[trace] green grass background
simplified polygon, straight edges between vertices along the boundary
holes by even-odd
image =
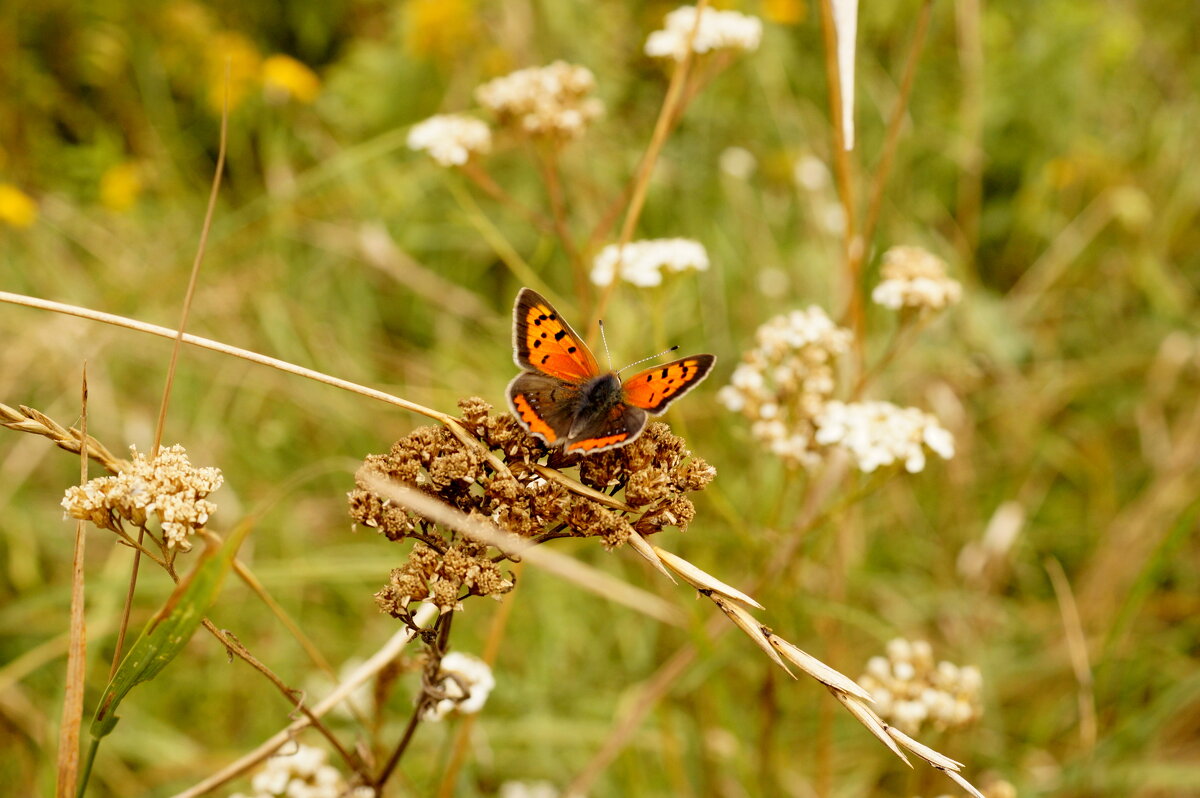
[[[920,738],[966,764],[970,779],[992,770],[1027,796],[1200,796],[1200,490],[1198,379],[1200,16],[1193,1],[937,3],[866,273],[868,291],[886,246],[919,243],[947,258],[967,297],[885,373],[871,395],[936,411],[956,437],[959,455],[916,476],[900,474],[810,535],[796,568],[760,593],[770,627],[855,677],[892,636],[930,639],[939,658],[978,665],[984,674],[985,715],[971,731]],[[479,229],[492,224],[582,323],[561,248],[477,192],[477,210],[457,200],[469,184],[403,146],[407,126],[438,111],[472,108],[471,89],[492,75],[561,58],[592,68],[608,114],[565,154],[566,187],[579,218],[592,218],[627,180],[649,138],[667,79],[639,50],[669,4],[522,2],[263,4],[51,1],[0,5],[0,177],[39,202],[31,227],[0,226],[0,288],[175,326],[215,163],[219,119],[209,102],[218,37],[234,30],[259,54],[286,53],[311,66],[322,82],[315,103],[267,104],[252,85],[231,113],[228,168],[188,330],[453,411],[456,398],[480,394],[499,406],[511,375],[510,307],[520,284]],[[738,585],[763,568],[788,534],[807,485],[752,442],[747,424],[713,400],[758,324],[813,302],[838,312],[840,244],[814,210],[836,196],[797,189],[791,165],[807,153],[828,161],[831,146],[819,19],[811,2],[740,6],[770,16],[761,50],[741,58],[694,102],[659,163],[636,237],[691,236],[709,248],[712,270],[673,278],[661,289],[620,288],[605,319],[616,361],[639,359],[663,341],[718,355],[716,374],[667,417],[720,472],[691,529],[655,541]],[[698,640],[704,652],[597,785],[594,795],[814,795],[819,773],[830,773],[833,795],[933,795],[954,786],[926,768],[911,774],[811,682],[782,679],[748,641],[731,635],[710,646],[696,635],[714,608],[659,578],[628,550],[607,554],[589,540],[552,545],[677,602],[694,620],[694,633],[666,627],[531,569],[524,572],[496,672],[498,686],[479,721],[459,796],[492,796],[503,780],[542,778],[563,785],[589,760],[636,686],[685,641]],[[208,352],[184,350],[165,440],[186,444],[193,462],[224,470],[214,528],[227,531],[245,512],[266,511],[243,556],[334,662],[368,655],[396,628],[370,598],[404,552],[368,531],[351,532],[344,499],[355,463],[423,422],[394,408]],[[0,430],[0,777],[20,795],[50,794],[63,682],[73,529],[58,504],[79,463],[42,439]],[[204,635],[157,680],[134,691],[100,755],[92,795],[169,795],[230,761],[288,723],[288,706]],[[130,443],[150,447],[170,342],[8,304],[0,308],[0,401],[37,407],[65,424],[77,419],[80,365],[89,362],[89,430],[118,454]],[[919,3],[862,4],[858,57],[859,196],[877,160]],[[130,557],[95,529],[88,536],[88,713],[105,680]],[[231,580],[212,616],[292,684],[304,685],[311,669],[298,647],[243,586]],[[1078,600],[1093,669],[1098,741],[1081,743],[1076,681],[1046,561],[1060,561]],[[955,562],[1003,501],[1023,505],[1028,518],[1008,561],[984,586],[963,581]],[[444,764],[451,725],[423,726],[392,794],[429,795]],[[544,208],[536,172],[520,149],[501,147],[487,164],[513,195]],[[411,259],[389,274],[365,262],[356,242],[369,227],[383,229]],[[125,161],[137,164],[144,187],[127,209],[102,201],[103,174]],[[473,600],[455,626],[455,647],[479,652],[496,604]],[[162,574],[145,569],[134,613],[136,630],[170,589]],[[747,181],[721,173],[717,158],[730,145],[751,150],[759,168]],[[408,715],[411,675],[389,704],[392,740]],[[894,320],[872,306],[868,351],[882,349]],[[981,153],[979,215],[969,209],[971,162]],[[972,22],[978,22],[980,69],[970,66]]]

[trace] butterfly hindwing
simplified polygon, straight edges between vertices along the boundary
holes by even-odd
[[[665,411],[669,404],[689,391],[705,378],[715,362],[715,357],[706,353],[687,357],[645,370],[635,375],[623,383],[625,400],[628,404],[656,415]]]
[[[519,367],[571,382],[580,382],[599,375],[599,368],[591,352],[582,340],[544,297],[529,288],[523,288],[517,298],[514,311],[514,359]]]
[[[526,371],[517,375],[509,384],[507,393],[511,410],[529,432],[543,439],[547,444],[554,445],[561,443],[571,428],[579,403],[580,392],[578,386],[547,375]]]
[[[648,417],[644,410],[621,403],[614,405],[605,413],[599,415],[578,431],[576,435],[565,442],[565,451],[569,453],[578,453],[589,454],[626,445],[638,437],[645,428]]]

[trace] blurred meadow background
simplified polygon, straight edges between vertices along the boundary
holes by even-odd
[[[914,737],[964,764],[962,775],[990,796],[1200,796],[1200,322],[1199,7],[1191,0],[862,3],[857,22],[854,151],[840,153],[822,3],[798,0],[717,4],[763,21],[757,48],[702,55],[648,180],[632,240],[686,238],[704,245],[707,268],[662,273],[658,286],[619,280],[611,291],[585,278],[602,246],[616,243],[677,62],[643,51],[673,4],[438,0],[276,3],[5,0],[0,18],[0,289],[176,328],[204,220],[228,86],[228,158],[186,330],[455,414],[458,400],[480,395],[501,412],[512,376],[512,301],[523,284],[543,292],[583,334],[601,310],[617,366],[674,346],[718,356],[713,374],[663,418],[716,472],[685,532],[670,527],[650,540],[761,601],[760,623],[851,677],[886,672],[903,682],[929,657],[979,673],[960,723],[916,722]],[[671,625],[527,564],[500,603],[472,597],[456,615],[450,649],[490,658],[495,686],[481,712],[420,724],[385,794],[550,798],[575,789],[593,796],[928,796],[966,793],[924,762],[909,770],[812,679],[791,680],[743,635],[712,634],[719,609],[663,577],[629,548],[580,537],[545,544],[660,598],[680,613]],[[369,657],[402,626],[372,598],[410,549],[350,520],[346,498],[362,459],[432,421],[394,406],[211,351],[183,348],[162,439],[224,474],[209,528],[223,536],[253,519],[239,557],[336,670]],[[59,502],[79,477],[79,460],[42,437],[0,427],[0,792],[52,795],[66,677],[74,528]],[[829,446],[806,467],[769,444],[770,430],[731,408],[730,380],[761,324],[815,304],[854,334],[833,375],[833,396],[920,408],[953,436],[953,457],[930,452],[923,469],[835,467]],[[89,795],[173,795],[219,771],[298,717],[270,684],[201,630],[159,676],[129,694],[92,770]],[[7,301],[0,305],[0,403],[37,409],[65,427],[80,423],[80,369],[88,361],[88,431],[119,457],[151,449],[172,342]],[[491,78],[561,60],[590,69],[604,113],[549,145],[502,127],[473,92]],[[87,529],[84,735],[109,673],[133,557],[109,530]],[[312,703],[334,685],[245,581],[230,576],[209,616]],[[364,702],[363,717],[331,715],[327,727],[378,765],[402,736],[420,686],[420,646],[412,643]],[[961,301],[943,310],[898,313],[871,300],[887,250],[903,244],[934,253],[961,287]],[[493,123],[491,150],[449,168],[407,145],[415,124],[443,112]],[[126,646],[171,593],[171,579],[143,561]],[[323,737],[309,730],[298,738],[353,781]],[[243,775],[214,794],[275,795]]]

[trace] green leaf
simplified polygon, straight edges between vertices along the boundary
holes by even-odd
[[[216,597],[240,546],[251,528],[251,524],[242,524],[222,546],[214,543],[215,536],[205,537],[206,548],[195,568],[181,581],[163,606],[150,621],[121,663],[101,698],[90,728],[90,735],[98,740],[111,732],[119,719],[115,713],[118,705],[134,686],[155,677],[182,650],[196,630]]]

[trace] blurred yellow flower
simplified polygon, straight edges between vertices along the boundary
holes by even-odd
[[[239,105],[259,80],[261,56],[254,44],[242,34],[232,31],[224,31],[214,36],[206,51],[207,60],[208,100],[210,108],[219,113],[224,105],[226,74],[228,66],[229,104],[231,110]]]
[[[476,37],[476,30],[473,0],[411,0],[407,5],[405,36],[406,49],[415,56],[433,59],[448,59],[463,51]]]
[[[15,227],[29,227],[36,221],[38,214],[38,208],[36,202],[28,195],[15,186],[7,183],[0,183],[0,221]]]
[[[261,72],[264,91],[268,100],[277,103],[285,102],[290,98],[302,103],[311,103],[316,99],[321,87],[319,78],[314,71],[300,61],[283,54],[276,54],[265,59],[262,64]]]
[[[762,7],[762,15],[768,20],[774,23],[784,25],[796,25],[802,22],[807,16],[807,6],[804,0],[764,0]]]
[[[127,161],[109,167],[101,176],[99,188],[100,201],[108,209],[119,212],[130,209],[137,201],[143,189],[143,183],[139,167],[135,162]]]

